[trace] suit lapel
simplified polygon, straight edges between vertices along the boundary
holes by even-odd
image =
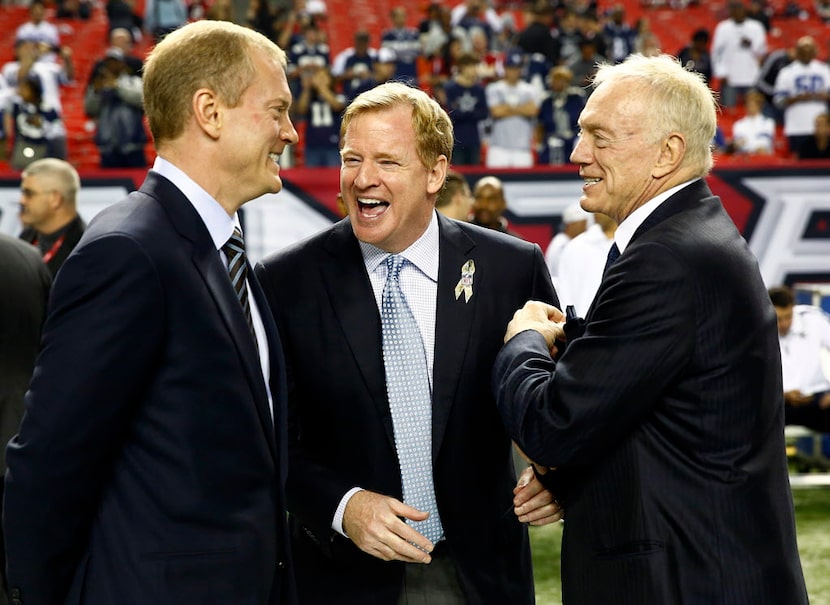
[[[386,383],[382,352],[380,317],[359,245],[348,220],[336,224],[324,246],[331,258],[321,264],[324,285],[337,321],[344,334],[365,386],[384,425],[390,444],[394,447],[394,435],[386,390]]]
[[[475,242],[455,224],[439,214],[440,241],[434,365],[433,370],[433,458],[437,455],[444,435],[449,417],[456,395],[477,305],[482,295],[482,285],[486,283],[486,267],[481,264],[474,254]],[[466,303],[464,293],[459,298],[455,298],[455,288],[461,277],[461,267],[469,260],[476,262],[473,284],[473,296]]]
[[[263,429],[274,453],[274,430],[258,353],[252,339],[248,336],[250,330],[225,268],[206,228],[190,202],[170,181],[151,171],[141,188],[142,192],[160,201],[177,232],[191,244],[191,257],[197,271],[201,276],[217,306],[221,317],[229,332],[241,359],[245,374],[251,388]],[[267,312],[268,308],[263,296],[258,296],[257,301],[259,308]],[[249,265],[249,281],[256,281]]]

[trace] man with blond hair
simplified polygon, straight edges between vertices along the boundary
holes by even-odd
[[[510,444],[497,415],[489,383],[493,359],[502,342],[502,330],[517,305],[531,298],[557,303],[539,246],[437,214],[434,203],[444,184],[453,149],[453,128],[447,113],[424,92],[400,83],[386,83],[358,96],[345,111],[342,126],[341,190],[349,216],[323,232],[265,259],[258,271],[282,336],[289,375],[289,509],[299,597],[303,603],[334,605],[396,605],[403,602],[436,605],[533,605],[534,593],[527,529],[521,523],[541,524],[559,519],[562,511],[527,466],[517,487]]]
[[[29,605],[103,605],[190,604],[281,605],[294,602],[285,512],[285,376],[279,339],[264,296],[247,263],[237,212],[246,201],[281,189],[279,156],[298,136],[288,116],[291,101],[283,51],[257,32],[225,22],[202,20],[171,33],[151,51],[144,73],[144,99],[158,157],[140,189],[98,214],[55,280],[39,355],[26,398],[26,412],[18,435],[8,445],[4,514],[11,602]]]
[[[601,66],[579,123],[581,133],[571,157],[584,181],[580,205],[587,211],[606,214],[618,223],[599,289],[584,318],[566,319],[561,310],[532,301],[514,315],[495,363],[493,383],[502,418],[519,447],[544,470],[568,512],[562,547],[563,604],[570,605],[636,605],[701,604],[806,605],[807,596],[796,543],[794,516],[785,455],[781,368],[775,315],[756,260],[717,197],[713,196],[704,180],[712,165],[711,143],[717,123],[716,101],[700,75],[684,69],[674,57],[633,55],[621,64]]]

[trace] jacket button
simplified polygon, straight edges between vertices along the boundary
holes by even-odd
[[[277,564],[277,568],[282,570],[283,569],[285,568],[285,562],[283,561],[278,561]]]

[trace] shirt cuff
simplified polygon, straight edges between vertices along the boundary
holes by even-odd
[[[353,495],[363,490],[363,488],[358,487],[354,487],[345,494],[341,500],[335,512],[331,527],[335,531],[348,539],[348,536],[343,529],[342,524],[346,506]]]

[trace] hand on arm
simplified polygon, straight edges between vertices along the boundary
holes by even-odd
[[[523,307],[515,312],[513,318],[508,325],[504,339],[505,343],[520,332],[530,329],[538,331],[545,339],[550,349],[554,349],[556,340],[565,341],[565,336],[563,324],[566,318],[562,311],[551,305],[537,301],[528,301]]]
[[[415,563],[430,563],[432,558],[427,553],[432,551],[434,545],[402,520],[424,521],[429,513],[419,511],[394,498],[366,490],[354,494],[346,506],[343,517],[343,530],[360,549],[373,556],[383,560],[396,560]]]
[[[560,521],[564,516],[564,510],[551,493],[541,482],[534,471],[534,467],[528,467],[521,474],[514,490],[514,511],[520,522],[536,526],[540,526]]]
[[[809,404],[813,400],[812,396],[803,394],[798,390],[792,390],[784,393],[785,402],[792,406],[796,407],[805,405]]]

